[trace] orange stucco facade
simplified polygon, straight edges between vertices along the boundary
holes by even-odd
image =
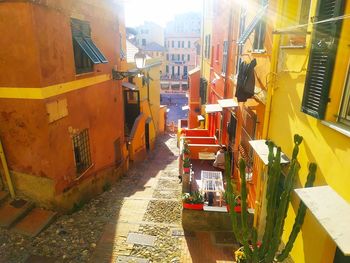
[[[106,169],[111,171],[113,180],[126,169],[126,150],[124,140],[124,121],[122,91],[119,81],[111,80],[111,73],[113,66],[123,67],[119,53],[120,48],[119,33],[124,28],[123,7],[110,1],[73,1],[67,0],[58,2],[50,1],[40,4],[23,1],[19,2],[6,1],[0,5],[0,31],[2,35],[0,42],[1,50],[0,75],[0,135],[17,194],[26,196],[47,206],[70,209],[74,202],[79,202],[89,191],[89,187],[93,182],[103,184],[105,175],[100,176]],[[76,75],[72,34],[70,21],[72,17],[90,22],[91,38],[107,59],[109,63],[93,65],[93,72]],[[72,136],[83,129],[88,129],[91,160],[91,166],[81,174],[77,175],[73,149]],[[49,122],[49,104],[56,101],[66,101],[65,116]],[[116,151],[121,151],[122,160],[116,160]],[[115,142],[120,139],[119,149],[115,149]],[[26,93],[26,89],[34,89],[30,96]],[[65,198],[70,192],[71,200]],[[33,99],[33,93],[40,94]]]

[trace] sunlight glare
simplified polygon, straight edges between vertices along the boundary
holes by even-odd
[[[167,22],[171,21],[175,15],[188,12],[201,12],[202,8],[202,0],[150,0],[146,1],[142,0],[124,0],[125,8],[125,20],[126,26],[134,27],[143,24],[144,21],[151,21],[165,28]]]

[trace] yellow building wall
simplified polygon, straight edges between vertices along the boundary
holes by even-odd
[[[273,140],[288,156],[292,156],[293,135],[297,133],[303,136],[304,140],[300,148],[299,159],[301,168],[295,188],[303,187],[306,180],[308,163],[313,162],[318,164],[315,186],[329,185],[348,202],[350,202],[350,193],[349,189],[350,183],[350,138],[324,125],[321,121],[301,112],[301,107],[310,46],[310,35],[307,35],[307,48],[297,49],[280,49],[276,85],[274,86],[268,138]],[[300,263],[323,263],[333,262],[336,245],[310,212],[308,211],[301,231],[298,236],[291,254],[294,261]],[[335,121],[335,116],[338,112],[342,92],[346,78],[345,78],[350,52],[349,46],[350,42],[349,30],[350,26],[350,20],[343,20],[341,39],[339,45],[331,88],[330,95],[331,101],[327,107],[326,120]],[[294,195],[287,217],[283,239],[286,243],[294,222],[299,203],[299,199]],[[316,1],[312,1],[310,17],[315,14]],[[347,1],[345,14],[350,14],[350,1]],[[309,26],[309,30],[313,29]]]
[[[201,51],[201,71],[202,77],[204,77],[207,81],[208,79],[208,85],[209,87],[210,72],[210,68],[212,52],[211,45],[212,47],[212,34],[213,12],[213,0],[205,0],[204,3],[204,16],[202,26],[202,39],[201,44],[202,42]],[[210,34],[211,36],[210,51],[210,55],[209,59],[205,58],[205,36],[207,35]]]
[[[147,59],[145,66],[159,63],[160,64],[149,68],[149,76],[151,79],[149,83],[149,102],[148,99],[148,93],[147,82],[143,86],[142,78],[136,76],[134,79],[135,85],[139,88],[140,94],[140,112],[144,114],[146,122],[148,118],[152,118],[149,124],[149,132],[150,148],[153,149],[156,138],[159,131],[159,126],[160,94],[160,75],[161,67],[160,60],[156,58],[151,59]],[[137,140],[140,142],[137,142],[138,145],[144,142],[145,140],[144,136],[134,136],[133,140]],[[135,63],[129,63],[127,68],[132,69],[136,68]],[[144,70],[144,74],[147,75],[146,70]]]

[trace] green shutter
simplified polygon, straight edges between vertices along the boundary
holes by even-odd
[[[204,78],[200,78],[200,90],[201,104],[205,104],[206,103],[207,89],[207,85],[208,83],[206,79]]]
[[[308,66],[302,103],[302,111],[307,114],[319,119],[323,119],[325,114],[326,107],[329,100],[328,96],[333,74],[335,58],[337,49],[341,26],[341,20],[340,20],[317,24],[314,27],[311,45],[310,56]],[[342,15],[343,13],[344,0],[319,0],[316,13],[315,22],[321,21]]]

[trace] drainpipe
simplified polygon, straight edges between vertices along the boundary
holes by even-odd
[[[267,139],[269,130],[270,120],[271,107],[273,94],[276,87],[276,82],[278,58],[279,54],[280,39],[280,35],[278,34],[273,34],[273,39],[272,52],[271,61],[270,72],[267,79],[268,79],[267,86],[267,94],[266,107],[264,117],[264,125],[263,129],[262,136],[263,139]],[[281,22],[281,17],[280,17],[282,13],[283,2],[282,0],[278,0],[277,9],[277,16],[278,16],[275,24],[275,28],[280,28]]]
[[[231,97],[232,94],[228,94],[229,80],[229,74],[231,71],[231,66],[230,62],[232,45],[233,32],[233,5],[231,0],[229,8],[230,12],[228,30],[227,44],[228,42],[227,50],[226,65],[226,69],[224,83],[224,99],[227,99],[229,95]],[[221,122],[221,128],[222,128],[220,136],[220,144],[222,144],[223,130],[227,131],[224,126],[226,116],[229,111],[228,109],[223,109],[223,112]],[[225,140],[227,139],[227,132],[226,133]]]
[[[4,171],[5,177],[7,182],[11,197],[14,198],[15,198],[15,194],[13,185],[10,174],[8,168],[6,159],[5,154],[3,150],[3,147],[0,139],[0,155],[1,161]]]

